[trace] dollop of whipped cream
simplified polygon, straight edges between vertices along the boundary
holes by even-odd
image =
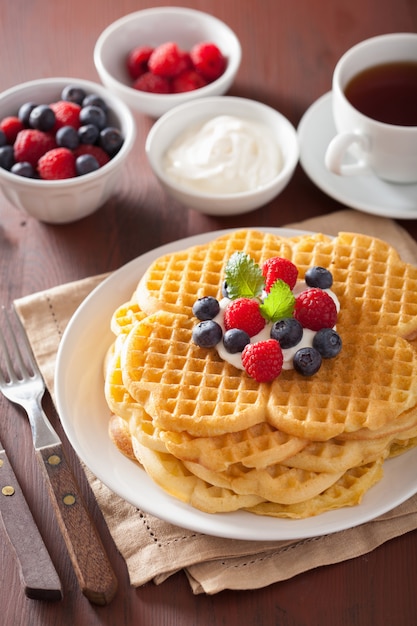
[[[201,192],[212,194],[230,194],[254,190],[265,185],[279,173],[283,165],[283,161],[280,147],[266,126],[256,121],[228,115],[220,115],[190,129],[178,137],[164,155],[164,166],[166,174],[178,183]]]
[[[316,331],[304,328],[302,338],[298,344],[290,348],[282,349],[283,357],[283,363],[282,370],[288,370],[293,369],[293,359],[296,352],[301,348],[313,346],[313,341]],[[241,357],[241,353],[229,353],[225,348],[223,344],[223,339],[216,346],[219,356],[223,359],[239,369],[244,370]],[[225,333],[224,318],[224,312],[231,300],[225,296],[220,302],[220,310],[218,314],[214,319],[221,327]],[[267,322],[261,332],[255,335],[250,338],[250,342],[253,343],[270,339],[270,334],[272,323]],[[294,295],[297,295],[308,288],[305,281],[298,281],[293,290]],[[340,303],[335,293],[330,289],[324,289],[332,298],[336,305],[337,312],[340,312]]]

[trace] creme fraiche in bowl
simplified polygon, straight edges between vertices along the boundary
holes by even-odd
[[[197,98],[221,95],[227,92],[232,85],[241,63],[241,47],[237,36],[229,26],[211,14],[192,9],[179,7],[157,7],[131,13],[110,24],[98,37],[94,50],[94,60],[97,71],[103,84],[131,107],[135,111],[157,118],[172,108],[186,102]],[[190,89],[185,85],[185,91],[158,93],[134,88],[132,76],[129,75],[128,62],[129,55],[138,47],[154,49],[164,44],[175,44],[182,52],[190,53],[195,45],[209,42],[216,46],[225,58],[224,71],[215,79],[207,82],[201,87]]]
[[[4,195],[11,204],[37,219],[46,223],[61,224],[72,222],[91,214],[106,202],[114,192],[120,174],[133,147],[136,134],[134,118],[126,104],[99,84],[82,79],[60,77],[34,80],[14,86],[0,94],[0,129],[5,129],[0,139],[0,187]]]
[[[182,105],[170,111],[155,122],[148,135],[145,148],[152,170],[167,193],[186,206],[210,215],[231,215],[249,212],[270,202],[284,189],[292,177],[299,158],[299,148],[296,130],[284,116],[274,109],[259,102],[243,98],[224,96],[196,100]]]

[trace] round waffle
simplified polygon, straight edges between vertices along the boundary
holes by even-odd
[[[231,466],[223,472],[214,472],[199,464],[185,461],[183,465],[195,475],[209,483],[216,486],[229,489],[239,495],[256,495],[267,501],[283,504],[293,504],[305,501],[318,495],[336,482],[342,476],[343,472],[313,472],[287,466],[279,463],[268,466],[263,469],[254,469],[246,468],[238,463]]]
[[[161,429],[180,432],[185,430],[192,435],[205,437],[243,430],[261,422],[266,421],[279,430],[293,436],[318,441],[324,441],[341,434],[354,432],[364,428],[376,430],[398,418],[417,403],[417,354],[408,341],[370,328],[363,332],[341,332],[345,346],[338,358],[326,361],[315,377],[303,378],[293,370],[284,372],[271,383],[258,383],[220,358],[215,350],[206,350],[195,345],[191,337],[194,320],[186,316],[160,311],[135,325],[123,344],[121,365],[124,385],[135,400],[141,402]]]
[[[289,505],[267,502],[260,503],[247,509],[253,513],[260,515],[266,515],[274,517],[297,519],[314,516],[338,508],[357,505],[361,502],[365,493],[383,477],[383,458],[373,462],[350,469],[337,481],[322,493],[306,501]]]
[[[223,471],[235,463],[240,463],[247,468],[262,468],[275,463],[283,462],[298,453],[306,447],[309,441],[287,435],[287,434],[279,431],[264,421],[244,430],[217,436],[203,437],[192,437],[187,431],[175,432],[161,431],[161,437],[166,446],[167,450],[183,461],[191,461],[196,462],[213,471]]]
[[[228,512],[256,505],[263,501],[261,497],[254,495],[245,495],[237,494],[228,489],[212,485],[201,479],[187,469],[183,463],[171,454],[156,451],[142,444],[136,437],[132,437],[133,446],[136,456],[150,477],[167,492],[178,499],[209,513],[219,513]]]
[[[113,333],[117,336],[121,334],[127,334],[132,328],[135,323],[144,319],[146,315],[140,308],[137,302],[133,299],[119,306],[114,312],[110,322],[110,327]]]
[[[291,257],[292,249],[288,240],[274,235],[251,230],[240,230],[222,236],[207,244],[193,247],[160,257],[152,263],[139,282],[135,295],[136,300],[143,311],[149,314],[162,310],[192,316],[192,306],[197,298],[210,295],[217,298],[221,294],[225,265],[232,254],[237,251],[247,252],[258,264],[273,256]]]

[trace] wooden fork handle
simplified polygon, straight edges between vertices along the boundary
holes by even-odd
[[[19,484],[6,454],[4,450],[0,450],[0,512],[6,534],[15,554],[19,567],[20,576],[26,596],[32,599],[56,601],[62,599],[62,590],[59,578]]]
[[[61,443],[36,450],[37,457],[42,467],[49,489],[54,511],[69,553],[79,584],[84,595],[93,603],[99,605],[106,605],[111,601],[117,591],[117,581],[98,533],[83,500],[78,486],[65,457]]]

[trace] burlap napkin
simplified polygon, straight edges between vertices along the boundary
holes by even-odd
[[[162,521],[132,506],[113,493],[85,468],[88,479],[116,545],[126,561],[132,585],[139,586],[150,580],[159,583],[180,569],[185,569],[194,593],[214,594],[224,589],[251,589],[263,587],[275,582],[284,580],[316,567],[338,562],[367,553],[388,540],[417,528],[417,495],[392,511],[366,524],[330,535],[295,541],[260,542],[223,539],[191,532]],[[50,392],[54,396],[54,367],[57,348],[66,324],[81,301],[105,276],[99,276],[64,285],[17,300],[15,304],[25,326],[35,354]],[[417,245],[409,235],[393,221],[344,209],[333,214],[311,219],[291,226],[333,235],[342,230],[360,232],[380,237],[394,245],[406,261],[417,263]]]

